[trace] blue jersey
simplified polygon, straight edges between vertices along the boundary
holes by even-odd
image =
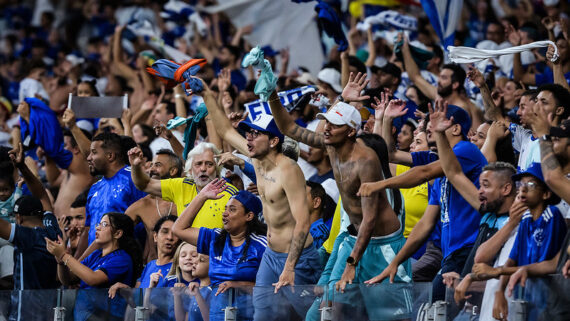
[[[441,245],[444,258],[448,256],[457,250],[473,246],[478,233],[478,229],[481,217],[477,210],[472,207],[460,194],[445,177],[435,179],[433,191],[431,192],[438,193],[433,199],[437,200],[428,204],[440,205],[440,220],[442,225],[441,234]],[[466,141],[461,141],[453,147],[453,151],[457,158],[462,168],[463,172],[478,189],[479,187],[479,177],[483,166],[487,164],[485,157],[474,144]]]
[[[199,306],[196,297],[192,296],[189,301],[188,308],[188,321],[204,321],[203,317],[202,312]],[[212,288],[208,286],[199,289],[199,292],[202,298],[204,299],[206,307],[204,308],[208,309],[212,295]]]
[[[14,290],[45,289],[57,289],[59,285],[56,279],[57,271],[57,264],[53,255],[47,251],[44,237],[53,240],[57,240],[58,235],[62,236],[57,220],[52,212],[45,212],[43,220],[44,227],[37,227],[35,228],[25,227],[15,224],[11,224],[11,233],[8,241],[14,245],[14,274]],[[42,295],[35,295],[42,293],[21,292],[13,291],[11,299],[12,303],[11,316],[11,320],[20,320],[35,319],[33,309],[29,310],[29,304],[34,304],[36,301],[40,307],[42,304]],[[30,316],[26,313],[32,313]]]
[[[120,282],[133,287],[133,263],[131,257],[124,250],[118,249],[102,257],[102,250],[98,249],[82,261],[81,263],[88,267],[93,271],[102,270],[106,275],[109,281],[105,284],[101,284],[96,288],[110,288],[114,283]],[[82,280],[80,283],[80,289],[89,289],[94,287],[87,284]]]
[[[535,85],[538,86],[545,84],[553,83],[554,81],[553,71],[549,67],[545,67],[543,73],[539,73],[535,74]],[[568,83],[570,79],[570,72],[564,73],[564,77]]]
[[[215,249],[215,240],[217,236],[221,234],[221,229],[214,229],[200,228],[197,244],[197,251],[202,254],[210,255],[209,268],[209,275],[212,285],[215,286],[225,281],[244,281],[255,282],[256,275],[260,265],[261,260],[267,246],[267,241],[266,237],[255,234],[250,234],[249,239],[241,245],[236,247],[232,246],[229,235],[227,235],[223,249],[219,255]],[[242,257],[242,252],[247,242],[249,242],[247,253],[244,259]]]
[[[108,278],[108,282],[97,286],[97,290],[92,290],[96,287],[90,286],[81,280],[79,290],[75,301],[74,318],[77,321],[90,320],[93,315],[100,315],[107,312],[116,317],[123,316],[126,306],[126,302],[123,297],[117,296],[113,299],[109,299],[106,291],[100,290],[111,287],[115,283],[120,282],[132,287],[134,286],[133,269],[133,264],[130,256],[123,250],[116,250],[102,257],[102,250],[98,249],[82,261],[80,262],[94,271],[103,271]]]
[[[113,177],[109,178],[104,177],[91,186],[88,195],[86,207],[86,226],[90,228],[88,242],[90,245],[95,239],[95,228],[100,221],[104,214],[111,212],[117,212],[124,213],[129,206],[147,194],[137,189],[131,179],[131,170],[129,166],[125,166],[116,173]]]
[[[162,265],[158,265],[156,264],[157,260],[153,260],[146,265],[143,271],[139,280],[137,280],[141,282],[139,288],[148,288],[150,283],[150,278],[151,274],[159,271],[160,270],[162,275],[167,275],[169,272],[171,268],[172,264],[172,262]]]
[[[437,153],[430,151],[421,151],[419,152],[414,152],[410,153],[412,157],[412,167],[426,165],[435,161],[439,160],[438,155]]]
[[[310,233],[313,238],[313,245],[314,245],[316,249],[320,249],[323,243],[328,239],[330,232],[330,227],[324,222],[322,218],[321,218],[311,224],[310,229]]]
[[[557,207],[549,205],[538,219],[534,221],[530,211],[525,212],[519,225],[518,232],[509,257],[516,262],[518,266],[526,265],[551,259],[557,254],[560,249],[566,234],[567,230],[565,221]]]

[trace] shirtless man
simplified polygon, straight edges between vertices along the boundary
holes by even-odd
[[[257,274],[253,300],[255,309],[254,320],[289,320],[290,316],[283,314],[293,306],[299,317],[303,317],[312,300],[309,296],[300,297],[302,291],[282,290],[278,295],[286,295],[283,299],[272,298],[271,293],[286,285],[315,284],[320,274],[318,253],[312,244],[312,238],[309,234],[310,223],[305,190],[305,179],[297,163],[280,152],[284,137],[279,131],[271,115],[261,115],[252,122],[243,121],[239,126],[246,132],[245,139],[234,129],[224,112],[207,86],[204,84],[203,98],[217,130],[222,139],[227,142],[243,154],[252,158],[257,180],[257,188],[262,201],[264,219],[268,226],[268,247],[265,252]],[[275,302],[281,302],[284,306],[275,306]],[[273,284],[276,290],[270,289]]]
[[[173,202],[166,201],[159,197],[149,194],[131,205],[125,212],[136,223],[141,220],[145,227],[147,234],[147,241],[144,248],[144,252],[143,256],[144,262],[149,262],[157,258],[156,246],[153,239],[153,229],[157,221],[162,217],[170,215],[176,215],[177,211],[176,207]],[[179,177],[182,175],[183,165],[181,159],[171,151],[167,149],[163,149],[158,151],[154,158],[149,172],[149,176],[154,179],[165,179]]]
[[[347,283],[362,283],[383,270],[392,259],[383,255],[387,250],[395,255],[405,243],[398,218],[388,202],[386,193],[373,193],[367,197],[356,197],[360,184],[383,179],[381,165],[376,152],[357,139],[356,135],[361,123],[361,118],[357,109],[345,102],[364,100],[368,97],[360,97],[360,92],[367,85],[366,75],[359,74],[355,77],[352,73],[347,84],[341,95],[342,100],[331,107],[327,113],[316,116],[325,121],[323,133],[316,133],[298,126],[283,107],[276,93],[272,93],[269,103],[276,122],[281,131],[291,138],[317,148],[326,148],[331,161],[335,178],[341,197],[343,207],[350,219],[349,233],[341,233],[337,238],[325,271],[331,270],[328,285],[335,285],[337,290],[344,291]],[[406,263],[398,272],[398,281],[410,281],[411,265]],[[383,319],[384,316],[372,317],[375,313],[373,306],[366,304],[370,319]],[[360,267],[356,276],[356,266]]]
[[[82,159],[78,162],[76,167],[63,170],[58,169],[54,161],[50,158],[46,156],[46,174],[49,181],[55,183],[51,186],[59,186],[59,192],[54,204],[54,214],[58,217],[65,215],[73,202],[80,193],[91,186],[96,180],[89,172],[89,167],[80,150],[75,140],[70,132],[64,132],[64,148],[72,153],[74,158]]]

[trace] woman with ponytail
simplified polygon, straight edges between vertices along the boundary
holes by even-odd
[[[58,263],[58,278],[64,286],[80,281],[80,289],[106,289],[119,281],[132,287],[142,270],[142,252],[134,237],[134,223],[128,216],[121,213],[110,212],[104,215],[96,228],[96,242],[99,248],[81,262],[77,260],[65,251],[65,246],[61,240],[56,241],[46,240],[46,248],[55,258]],[[96,315],[108,320],[123,320],[122,315],[125,310],[125,301],[117,296],[109,302],[110,307],[107,306],[107,291],[89,290],[91,291],[79,291],[76,301],[74,316],[74,320],[91,320]]]
[[[200,192],[186,208],[172,227],[173,233],[182,240],[195,245],[199,253],[209,255],[209,274],[211,285],[215,294],[210,300],[210,320],[224,320],[224,314],[222,310],[227,304],[226,292],[229,288],[251,287],[255,285],[255,278],[264,252],[267,246],[266,234],[267,230],[266,226],[259,221],[258,217],[261,213],[262,207],[261,201],[252,193],[245,191],[240,191],[231,198],[226,205],[222,218],[224,229],[192,228],[192,224],[198,212],[205,202],[210,199],[220,199],[226,187],[225,181],[221,179],[215,179],[201,190]],[[240,290],[235,297],[239,320],[252,320],[254,315],[250,297]]]

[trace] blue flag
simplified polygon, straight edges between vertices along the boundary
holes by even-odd
[[[453,45],[456,27],[461,15],[463,0],[421,0],[422,6],[441,42],[445,50],[447,51],[447,46]]]

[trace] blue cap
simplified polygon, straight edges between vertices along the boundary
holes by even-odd
[[[250,129],[254,129],[266,133],[270,134],[273,136],[278,137],[283,142],[284,136],[279,130],[272,115],[264,114],[260,114],[251,122],[246,120],[239,123],[238,127],[244,131],[248,131]]]
[[[235,199],[239,201],[246,209],[246,213],[251,211],[258,217],[262,214],[262,204],[260,199],[252,193],[241,189],[238,193],[231,197],[231,199]]]
[[[265,46],[260,49],[263,51],[265,57],[273,57],[277,55],[278,53],[269,45]]]
[[[548,188],[546,183],[542,171],[540,162],[534,162],[525,170],[527,171],[520,172],[512,176],[513,181],[517,181],[521,180],[524,176],[532,176],[542,182]],[[560,202],[560,197],[552,192],[552,196],[547,202],[550,204],[556,204]]]
[[[453,120],[454,124],[459,124],[461,127],[461,131],[465,139],[468,137],[468,133],[471,127],[471,120],[469,115],[466,110],[462,108],[455,105],[449,104],[447,108],[446,116],[449,120],[452,116],[454,118]]]

